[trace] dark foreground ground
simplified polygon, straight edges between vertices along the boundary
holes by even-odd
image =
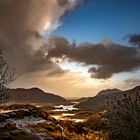
[[[86,111],[82,110],[73,112],[75,115],[70,117],[72,118],[71,119],[75,118],[84,119],[86,120],[82,122],[77,122],[69,120],[70,119],[60,120],[56,120],[55,118],[51,117],[52,115],[61,114],[61,112],[52,112],[51,109],[50,109],[46,107],[42,108],[40,107],[36,107],[32,105],[9,105],[11,106],[7,106],[1,107],[0,120],[0,140],[95,140],[106,140],[107,138],[107,131],[105,131],[105,125],[101,120],[98,113],[96,113],[93,115],[92,111]]]

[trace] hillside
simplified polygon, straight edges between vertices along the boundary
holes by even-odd
[[[91,98],[92,97],[82,97],[73,101],[79,102],[82,103],[80,102],[84,102]]]
[[[79,103],[77,106],[78,107],[88,109],[99,110],[106,109],[107,105],[107,100],[111,101],[109,102],[114,102],[114,96],[116,99],[120,99],[123,98],[124,95],[127,95],[132,97],[132,99],[135,99],[137,93],[138,94],[140,95],[140,86],[138,86],[134,88],[129,90],[123,91],[121,91],[117,89],[110,89],[104,90],[100,92],[95,96],[91,98],[84,102]],[[107,98],[108,96],[108,100]]]
[[[107,95],[121,92],[121,90],[117,89],[113,88],[115,89],[108,89],[100,91],[97,95],[98,96]]]
[[[25,89],[23,88],[19,88],[15,89],[9,89],[8,92],[10,95],[9,102],[12,103],[10,102],[14,103],[12,102],[21,103],[40,103],[44,104],[51,103],[61,103],[66,101],[65,99],[57,95],[49,93],[47,93],[38,88]]]

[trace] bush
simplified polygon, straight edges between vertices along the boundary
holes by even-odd
[[[109,109],[106,115],[108,128],[109,132],[109,140],[140,140],[140,99],[139,95],[140,89],[136,94],[136,95],[135,99],[130,96],[126,95],[124,95],[122,99],[119,100],[115,99],[116,102],[114,103],[108,102]]]
[[[86,127],[88,127],[92,130],[97,131],[102,131],[106,130],[106,125],[105,120],[101,117],[103,116],[95,116],[97,117],[90,116],[85,123]]]

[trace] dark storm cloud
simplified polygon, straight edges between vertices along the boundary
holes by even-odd
[[[55,57],[62,57],[67,54],[71,52],[69,52],[70,50],[70,45],[69,41],[64,38],[64,37],[57,36],[53,36],[51,37],[50,37],[48,42],[48,46],[51,46],[49,50],[48,51],[48,55],[47,56],[48,58]]]
[[[54,62],[49,58],[47,58],[46,52],[47,54],[47,49],[43,47],[41,47],[38,51],[34,51],[34,53],[32,55],[31,60],[32,62],[29,68],[27,69],[32,72],[32,71],[36,72],[34,71],[42,70],[46,70],[46,72],[47,76],[58,75],[65,73],[65,71],[60,68],[58,64]]]
[[[56,58],[66,59],[69,61],[75,61],[73,62],[83,63],[87,66],[92,67],[88,70],[92,77],[97,78],[110,78],[113,74],[128,71],[128,72],[136,70],[140,67],[140,48],[133,48],[112,43],[105,41],[98,44],[87,43],[83,43],[79,45],[75,43],[70,43],[66,38],[54,36],[49,38],[47,45],[44,45],[44,40],[42,36],[44,31],[49,32],[53,30],[59,26],[59,22],[62,16],[69,10],[76,6],[76,5],[79,0],[0,0],[0,46],[4,51],[9,63],[14,67],[15,67],[22,73],[26,73],[33,72],[42,71],[46,70],[47,75],[61,74],[65,72],[60,67],[52,58]],[[130,42],[139,45],[139,35],[134,35],[136,36],[131,36]]]
[[[63,16],[67,10],[69,10],[74,7],[77,3],[77,0],[72,1],[66,0],[0,0],[0,47],[4,52],[8,61],[12,66],[17,68],[21,73],[26,73],[35,71],[46,70],[48,74],[59,73],[63,73],[63,70],[54,62],[48,58],[46,58],[46,50],[45,50],[39,47],[43,45],[44,41],[42,35],[44,31],[49,32],[53,30],[57,27],[59,26],[59,22],[62,15]]]
[[[58,24],[60,17],[69,9],[74,5],[75,1],[71,2],[69,2],[66,0],[41,0],[1,0],[0,3],[0,28],[1,34],[9,39],[19,41],[20,38],[20,36],[23,41],[23,38],[27,38],[30,36],[28,36],[30,31],[42,32],[44,29],[49,30]],[[61,4],[61,7],[58,5]]]
[[[69,3],[68,2],[67,0],[66,0],[57,0],[60,6],[64,6]]]
[[[140,69],[140,49],[138,48],[123,46],[122,46],[118,44],[114,44],[109,42],[108,44],[102,42],[98,44],[83,43],[79,45],[77,45],[74,43],[70,44],[65,38],[61,37],[53,37],[53,42],[52,40],[50,41],[53,47],[49,49],[48,56],[50,58],[54,57],[59,58],[65,57],[71,61],[75,61],[79,63],[83,63],[86,65],[91,66],[91,67],[88,71],[90,74],[91,72],[91,77],[102,79],[106,79],[111,77],[113,74],[123,72],[129,72],[137,70],[139,67]]]
[[[11,46],[9,46],[6,44],[2,43],[2,40],[0,43],[1,48],[2,48],[4,54],[8,61],[8,63],[10,66],[11,67],[16,68],[20,74],[27,74],[31,72],[44,71],[46,75],[59,75],[64,73],[66,72],[62,70],[57,63],[54,62],[50,59],[46,57],[46,54],[47,50],[42,47],[40,49],[33,51],[28,51],[31,49],[25,49],[18,47],[16,48],[18,49],[11,49]]]

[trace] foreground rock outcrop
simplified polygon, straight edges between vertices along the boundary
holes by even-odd
[[[47,140],[53,140],[53,138],[49,136],[46,136],[46,134],[42,134],[37,132],[32,126],[41,125],[52,125],[57,126],[57,122],[54,118],[50,117],[49,113],[45,111],[40,108],[30,105],[12,105],[8,107],[3,107],[3,110],[1,110],[0,117],[0,140],[4,140],[7,139],[11,140],[14,139],[18,139],[18,137],[20,137],[19,139],[24,139]],[[10,108],[8,109],[13,108],[13,110],[4,110]]]
[[[57,120],[50,116],[50,115],[47,111],[42,108],[33,106],[33,105],[21,105],[15,104],[17,105],[13,105],[0,107],[1,112],[0,115],[0,140],[73,140],[92,140],[98,138],[99,138],[100,134],[98,131],[94,131],[89,127],[88,123],[77,123],[73,121],[65,120]],[[103,133],[103,137],[107,136],[105,135],[107,134]]]

